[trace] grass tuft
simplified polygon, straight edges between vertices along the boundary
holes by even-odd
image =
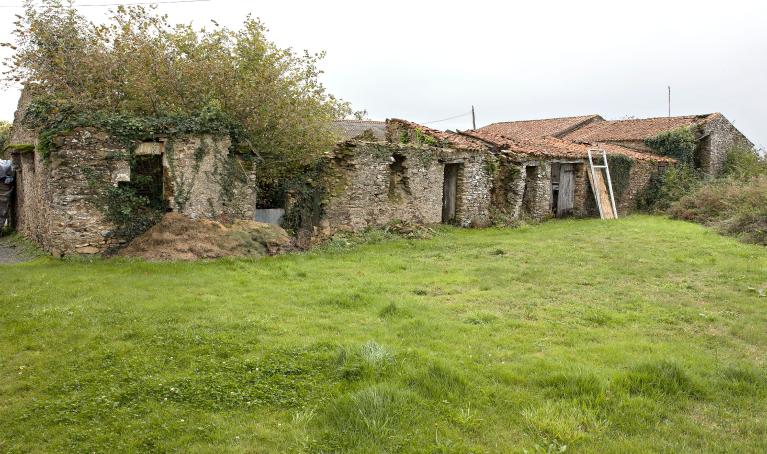
[[[460,398],[467,391],[467,380],[447,365],[435,363],[409,381],[409,385],[425,397],[434,400],[439,400]]]
[[[655,397],[665,397],[669,398],[681,396],[698,397],[703,396],[703,391],[685,371],[678,364],[668,361],[656,361],[640,365],[618,377],[615,381],[616,387],[634,395],[641,395]]]

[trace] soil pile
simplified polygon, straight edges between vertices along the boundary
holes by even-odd
[[[239,220],[227,225],[211,220],[194,220],[177,213],[167,213],[160,222],[133,240],[117,254],[121,256],[138,257],[150,260],[187,260],[210,259],[224,257],[257,257],[285,252],[292,249],[291,237],[279,226],[252,221]]]

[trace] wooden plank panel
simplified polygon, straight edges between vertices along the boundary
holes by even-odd
[[[559,182],[557,202],[557,217],[563,217],[571,215],[574,207],[574,192],[575,182],[574,169],[572,164],[561,164],[559,171]]]
[[[443,200],[442,223],[450,223],[455,220],[456,208],[457,181],[459,164],[446,164],[444,168],[443,196]]]
[[[604,169],[596,169],[592,178],[594,185],[595,196],[599,198],[602,213],[601,214],[603,219],[615,219],[616,217],[613,211],[608,189],[605,180]]]

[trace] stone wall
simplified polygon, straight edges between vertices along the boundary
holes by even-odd
[[[102,253],[124,241],[114,235],[115,227],[104,218],[103,209],[104,200],[98,195],[99,188],[132,180],[130,153],[120,142],[101,131],[91,128],[78,128],[70,133],[56,138],[56,149],[45,159],[39,152],[15,153],[13,159],[18,169],[15,223],[19,232],[54,255]],[[254,175],[239,158],[229,156],[229,137],[202,136],[144,144],[136,149],[137,154],[161,153],[164,178],[164,195],[169,209],[196,218],[208,218],[253,219],[255,206]]]
[[[172,211],[183,213],[193,219],[204,218],[255,219],[255,173],[249,163],[237,156],[231,156],[229,152],[230,142],[229,137],[214,137],[208,135],[197,137],[189,137],[163,142],[163,166],[166,170],[166,181],[165,190],[168,203]]]
[[[500,161],[494,184],[492,201],[493,222],[499,224],[506,224],[520,219],[541,220],[551,216],[551,202],[552,198],[551,183],[551,165],[549,161],[520,161],[503,157]]]
[[[730,122],[725,117],[717,113],[714,117],[704,123],[701,129],[703,136],[701,140],[698,155],[699,164],[701,169],[709,175],[716,176],[720,173],[727,153],[734,145],[741,144],[753,148],[753,144]]]
[[[658,172],[659,168],[659,163],[654,161],[644,161],[634,160],[629,175],[629,182],[620,198],[617,201],[617,207],[619,216],[624,216],[632,213],[637,210],[637,198],[649,183],[652,176]]]
[[[462,166],[459,172],[457,195],[456,222],[462,226],[489,225],[490,219],[491,176],[485,160],[493,158],[489,153],[463,152],[438,147],[372,142],[351,141],[339,146],[331,159],[329,174],[334,175],[335,183],[331,185],[330,193],[323,205],[323,214],[320,224],[320,232],[326,235],[340,230],[359,231],[372,227],[381,227],[393,221],[405,221],[426,224],[439,224],[442,220],[444,169],[446,164],[458,164]]]

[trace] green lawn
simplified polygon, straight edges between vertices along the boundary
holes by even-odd
[[[767,284],[767,249],[727,239],[696,225],[641,215],[613,222],[576,219],[517,229],[444,229],[432,240],[395,240],[349,248],[332,246],[320,251],[249,261],[218,261],[206,263],[146,263],[111,260],[59,261],[45,258],[18,265],[0,266],[0,452],[339,452],[561,452],[767,452],[767,299],[758,294]]]

